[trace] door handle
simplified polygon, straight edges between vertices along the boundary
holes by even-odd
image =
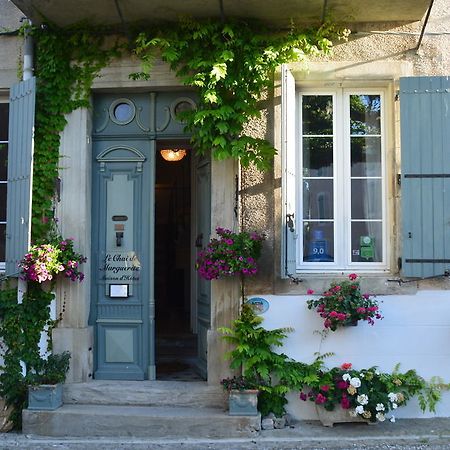
[[[203,246],[203,233],[200,233],[197,237],[195,242],[195,246],[198,248],[202,248]]]

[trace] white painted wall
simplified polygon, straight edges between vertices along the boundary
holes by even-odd
[[[292,326],[295,330],[289,334],[281,351],[297,361],[311,362],[315,359],[314,352],[333,352],[334,356],[326,359],[326,367],[340,366],[344,362],[351,362],[355,369],[377,365],[381,371],[390,372],[397,363],[401,363],[400,370],[416,369],[418,373],[426,379],[436,376],[442,377],[446,382],[450,382],[450,291],[439,291],[423,290],[414,295],[399,295],[379,296],[380,308],[385,318],[371,326],[364,322],[359,322],[358,327],[350,327],[331,332],[321,343],[321,336],[314,330],[322,330],[322,320],[315,311],[308,310],[305,302],[313,296],[256,295],[267,299],[270,305],[269,310],[263,314],[264,319],[263,326],[268,329]],[[289,397],[288,411],[299,419],[317,419],[313,403],[300,401],[297,393],[292,393]],[[434,417],[429,413],[423,415],[416,401],[410,401],[408,405],[397,410],[395,416],[399,418]],[[450,417],[450,392],[444,392],[442,402],[438,404],[436,416]]]

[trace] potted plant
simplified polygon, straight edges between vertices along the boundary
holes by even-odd
[[[19,267],[22,271],[22,278],[27,281],[41,283],[48,281],[54,281],[55,276],[61,274],[73,281],[82,281],[85,275],[79,270],[79,266],[88,259],[80,254],[75,252],[73,246],[73,238],[64,239],[59,236],[54,236],[49,242],[38,245],[33,245],[25,255],[19,265]]]
[[[375,319],[382,319],[377,300],[368,293],[361,293],[360,285],[357,274],[350,274],[347,280],[339,282],[332,282],[330,288],[324,292],[320,298],[308,300],[307,305],[308,309],[314,309],[324,320],[324,328],[333,331],[340,327],[356,325],[359,320],[364,320],[373,326]],[[315,292],[309,289],[307,294],[312,294]]]
[[[409,370],[403,373],[399,372],[399,364],[395,367],[392,373],[381,373],[376,366],[359,370],[352,369],[352,363],[346,363],[328,370],[321,363],[317,372],[316,381],[311,381],[307,389],[300,392],[300,399],[305,401],[309,400],[315,403],[319,418],[324,426],[330,426],[339,422],[365,421],[374,423],[388,420],[395,422],[395,410],[399,407],[404,406],[413,396],[418,395],[419,403],[423,412],[428,408],[430,412],[435,412],[435,405],[440,400],[443,384],[435,382],[428,383],[413,370]]]
[[[64,352],[60,354],[50,354],[47,359],[42,359],[36,364],[33,372],[27,375],[29,381],[28,394],[28,409],[35,410],[54,410],[58,408],[62,405],[62,386],[66,378],[67,370],[68,372],[71,357],[69,352]]]
[[[221,383],[224,389],[228,392],[229,406],[229,415],[250,416],[254,416],[258,415],[258,410],[257,405],[259,389],[262,382],[250,377],[238,376],[226,378],[221,380]]]
[[[230,230],[219,227],[216,228],[217,238],[212,238],[206,247],[198,255],[196,264],[196,268],[200,276],[206,280],[210,280],[233,276],[239,276],[241,285],[241,298],[243,304],[245,300],[245,277],[254,275],[258,272],[257,259],[261,256],[262,242],[265,238],[264,235],[253,232],[234,232]]]

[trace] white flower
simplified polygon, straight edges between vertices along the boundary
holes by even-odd
[[[398,405],[396,403],[392,403],[392,409],[397,409]]]
[[[358,414],[362,414],[364,413],[364,409],[363,406],[360,405],[355,408],[355,413]]]
[[[395,423],[395,421],[396,421],[394,416],[391,416],[389,420],[391,421],[389,422]]]
[[[368,396],[366,394],[362,394],[357,396],[357,402],[361,405],[367,405],[368,403]]]
[[[384,411],[385,409],[385,408],[384,404],[380,403],[377,404],[375,409],[378,411]]]
[[[380,374],[379,370],[375,370],[375,373],[378,377]]]
[[[342,378],[344,381],[349,381],[351,378],[351,376],[347,373],[343,375]]]
[[[349,410],[349,416],[352,417],[356,417],[357,415],[356,411],[354,410]]]
[[[385,417],[383,413],[380,412],[376,414],[376,417],[378,421],[383,422],[385,419]]]
[[[392,392],[388,394],[388,397],[391,402],[396,402],[397,400],[397,394]]]
[[[350,379],[350,383],[353,387],[357,388],[361,386],[361,382],[359,378],[355,377]]]

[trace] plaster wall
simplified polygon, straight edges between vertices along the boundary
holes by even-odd
[[[19,10],[8,0],[0,0],[0,96],[3,90],[6,95],[11,85],[18,81],[18,67],[21,61],[22,49],[22,37],[10,34],[6,34],[19,29],[21,25],[21,20],[23,13]]]
[[[446,344],[450,338],[449,294],[443,291],[422,290],[412,295],[393,295],[379,296],[378,299],[384,319],[376,321],[375,325],[371,326],[364,322],[360,322],[357,327],[350,327],[331,332],[323,340],[317,331],[322,331],[322,320],[316,313],[307,309],[306,300],[313,296],[262,295],[269,303],[269,310],[263,314],[264,319],[263,326],[269,329],[284,327],[291,327],[295,330],[289,334],[281,351],[297,361],[313,362],[316,352],[324,353],[332,352],[333,356],[325,359],[325,364],[328,368],[339,366],[345,362],[351,362],[354,369],[378,366],[380,371],[391,372],[396,364],[400,363],[400,372],[415,368],[426,380],[438,375],[448,382],[450,370],[450,348]],[[289,411],[298,419],[317,419],[316,414],[312,403],[299,400],[297,391],[289,396]],[[423,417],[416,400],[399,409],[395,413],[396,417]],[[444,392],[442,402],[437,405],[437,416],[448,416],[450,409],[450,392]],[[429,412],[424,417],[433,416]]]

